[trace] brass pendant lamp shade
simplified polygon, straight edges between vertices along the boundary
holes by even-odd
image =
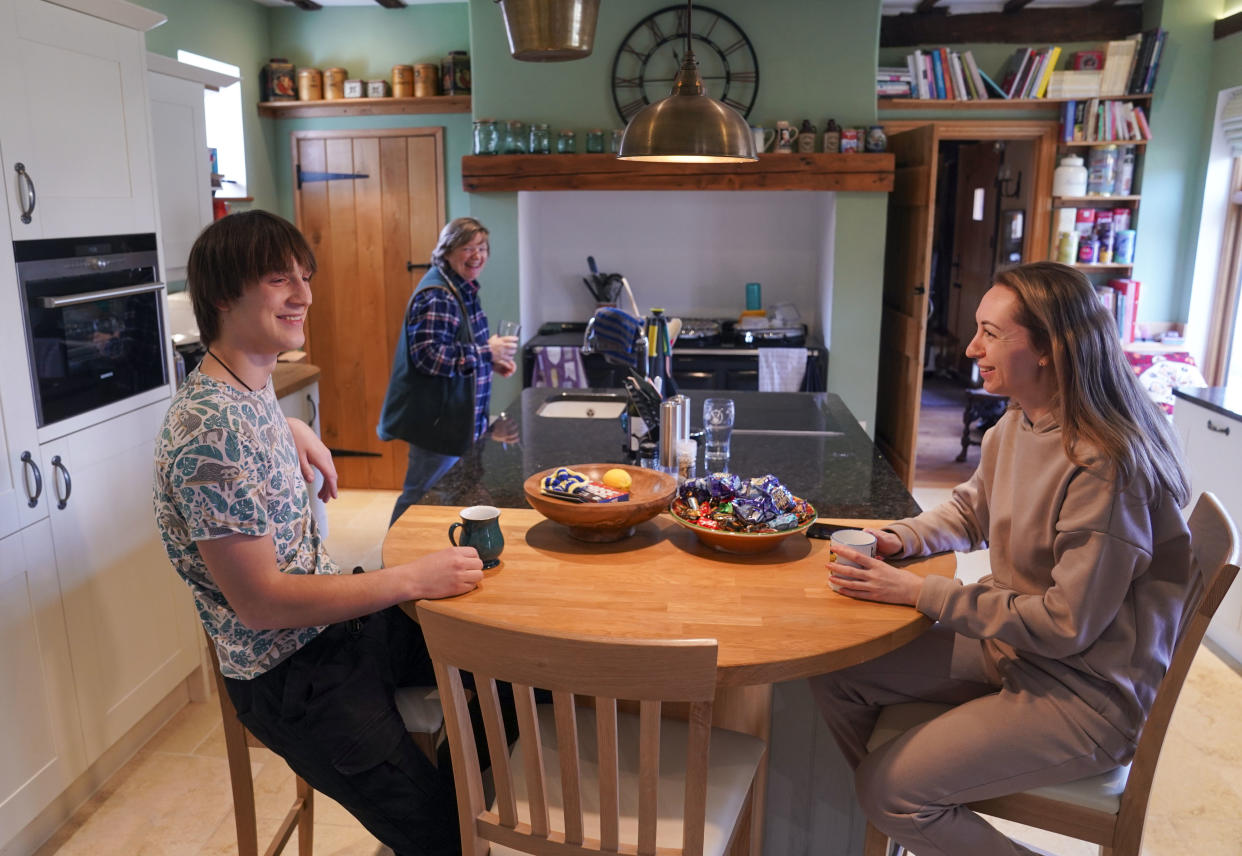
[[[632,118],[625,129],[619,148],[618,159],[635,161],[692,163],[753,162],[758,160],[752,133],[746,119],[739,113],[706,93],[690,43],[689,6],[688,2],[685,55],[670,95],[645,107]]]

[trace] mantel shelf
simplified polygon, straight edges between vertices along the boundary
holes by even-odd
[[[1105,101],[1150,101],[1152,94],[1134,95],[1086,96],[1075,98],[1012,99],[992,98],[980,100],[926,99],[902,98],[878,98],[877,109],[882,112],[893,110],[1001,110],[1005,111],[1032,110],[1051,110],[1058,109],[1068,101],[1085,102],[1095,98]]]
[[[687,164],[620,161],[614,154],[527,155],[463,156],[462,161],[463,188],[468,192],[591,190],[785,190],[890,192],[894,183],[895,158],[893,154],[820,154],[763,154],[757,163],[735,164]]]
[[[278,118],[317,118],[343,116],[362,116],[404,114],[455,113],[471,113],[471,97],[467,95],[449,96],[366,98],[339,99],[312,101],[270,101],[258,103],[258,114],[263,117]]]

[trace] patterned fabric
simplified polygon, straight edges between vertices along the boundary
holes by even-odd
[[[278,570],[293,574],[336,574],[341,572],[328,556],[309,507],[309,493],[299,467],[296,446],[269,379],[265,387],[250,394],[194,370],[178,390],[165,417],[155,448],[154,511],[171,564],[192,590],[200,619],[216,644],[222,675],[247,680],[267,671],[316,637],[324,627],[253,630],[241,623],[210,574],[195,542],[233,535],[272,536]]]
[[[1207,387],[1207,383],[1197,368],[1193,357],[1187,352],[1153,353],[1126,351],[1127,358],[1149,395],[1167,415],[1172,416],[1175,400],[1173,390],[1180,386]]]
[[[474,372],[476,380],[475,423],[475,439],[481,437],[487,429],[492,368],[492,357],[488,341],[489,337],[488,320],[482,309],[478,281],[464,282],[450,270],[433,267],[420,283],[450,281],[458,288],[469,315],[475,343],[474,349],[466,349],[456,336],[461,319],[458,304],[451,294],[442,288],[427,288],[416,294],[406,319],[411,359],[415,368],[429,375],[452,376],[459,372]]]

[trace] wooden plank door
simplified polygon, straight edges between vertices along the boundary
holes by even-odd
[[[888,203],[876,427],[876,442],[908,489],[913,485],[929,300],[928,296],[939,138],[935,125],[925,125],[889,136],[889,144],[896,157],[895,184]]]
[[[342,487],[400,489],[405,474],[407,447],[403,442],[381,442],[375,432],[408,297],[423,274],[446,216],[442,127],[386,130],[299,131],[292,134],[296,220],[316,255],[318,270],[312,282],[314,301],[308,318],[307,349],[311,361],[321,369],[320,388],[322,437],[336,453],[335,462]],[[347,455],[341,452],[377,453],[379,457]]]
[[[954,275],[950,291],[947,317],[949,332],[954,337],[958,370],[969,374],[971,362],[965,359],[964,351],[975,331],[975,311],[982,296],[990,287],[995,269],[997,234],[997,187],[995,182],[1000,164],[1000,156],[993,141],[961,145],[958,152],[958,174],[952,256]]]

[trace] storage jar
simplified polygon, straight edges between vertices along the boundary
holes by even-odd
[[[323,99],[323,78],[320,70],[313,68],[303,68],[297,70],[297,81],[298,99],[302,101],[315,101]]]
[[[602,129],[592,129],[587,133],[586,151],[589,153],[604,153],[604,133]]]
[[[371,98],[384,98],[389,96],[389,84],[387,80],[383,79],[375,79],[366,81],[366,97]]]
[[[261,97],[263,101],[289,101],[296,100],[297,96],[295,88],[294,65],[284,58],[272,58],[261,70],[260,80],[261,86]]]
[[[1113,194],[1119,196],[1131,195],[1135,160],[1135,155],[1133,147],[1122,147],[1117,164],[1115,184],[1113,190]]]
[[[1054,172],[1053,180],[1052,195],[1058,197],[1080,197],[1086,195],[1088,174],[1082,158],[1076,155],[1068,155],[1063,157]]]
[[[525,154],[527,150],[527,131],[524,123],[519,120],[508,120],[505,125],[501,148],[502,154]]]
[[[366,96],[364,80],[359,79],[348,79],[344,81],[344,97],[347,99],[358,98],[362,98]]]
[[[562,154],[568,154],[575,153],[576,147],[575,131],[571,129],[566,129],[558,131],[557,146],[557,153]]]
[[[399,64],[392,67],[392,91],[394,97],[412,97],[414,93],[414,70],[412,65],[403,65]]]
[[[466,51],[451,51],[441,62],[441,92],[446,95],[452,95],[471,94],[471,81],[470,60]]]
[[[1088,157],[1087,170],[1088,170],[1087,195],[1111,196],[1116,182],[1117,150],[1116,145],[1109,145],[1092,149]]]
[[[496,121],[492,119],[481,118],[474,121],[473,126],[473,153],[477,155],[496,155],[499,151],[499,135]]]
[[[529,154],[550,154],[550,132],[547,123],[533,123],[530,125],[529,138]]]
[[[324,99],[329,100],[344,99],[344,83],[347,77],[346,69],[338,67],[334,67],[323,70],[323,83]]]
[[[414,97],[433,97],[440,93],[438,82],[439,70],[435,64],[429,63],[415,64],[413,69],[414,79]],[[446,91],[445,94],[453,94]]]

